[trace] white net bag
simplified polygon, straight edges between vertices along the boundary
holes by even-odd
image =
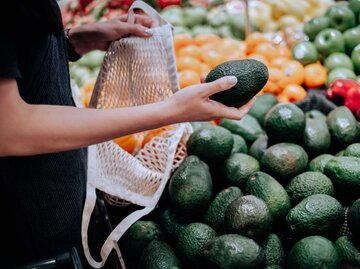
[[[90,265],[94,268],[100,268],[104,266],[110,252],[114,249],[118,254],[122,267],[126,268],[118,244],[120,238],[132,224],[153,210],[156,206],[161,196],[172,171],[182,162],[186,155],[186,141],[193,130],[189,123],[174,124],[167,132],[155,137],[133,156],[112,141],[98,144],[88,147],[88,174],[87,191],[82,223],[82,241],[85,255]],[[164,21],[156,11],[142,1],[136,0],[129,10],[129,22],[134,22],[134,9],[140,9],[158,22],[158,26],[151,29],[153,35],[148,38],[132,37],[124,38],[111,44],[106,54],[91,97],[90,106],[97,109],[136,106],[156,102],[166,99],[179,89],[173,45],[171,25]],[[101,261],[95,261],[90,253],[88,243],[88,230],[90,219],[95,207],[97,195],[96,190],[100,191],[104,194],[105,200],[113,205],[122,206],[132,203],[144,208],[134,211],[122,220],[112,231],[101,248]],[[136,135],[143,136],[143,132]]]

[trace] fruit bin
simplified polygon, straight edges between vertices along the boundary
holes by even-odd
[[[338,3],[331,1],[296,1],[297,6],[293,9],[294,1],[253,0],[249,2],[250,24],[234,10],[244,12],[244,1],[229,1],[225,3],[204,5],[199,0],[196,6],[184,2],[169,6],[163,3],[160,11],[174,26],[174,45],[181,88],[202,82],[211,69],[224,61],[249,58],[266,62],[271,77],[258,96],[253,107],[241,121],[220,119],[210,122],[197,122],[192,124],[194,130],[187,146],[187,155],[192,157],[173,173],[156,209],[132,226],[120,241],[128,268],[132,269],[139,268],[139,261],[144,269],[151,268],[148,260],[140,257],[147,256],[155,262],[160,258],[168,268],[209,268],[199,256],[205,255],[207,263],[224,262],[215,259],[224,255],[209,255],[222,241],[212,241],[210,248],[207,243],[221,234],[235,233],[247,238],[236,238],[240,245],[246,245],[246,251],[260,249],[265,253],[265,257],[258,256],[256,251],[250,253],[266,263],[273,257],[285,268],[301,268],[296,259],[289,257],[292,247],[302,239],[311,235],[321,236],[332,241],[320,240],[332,254],[335,247],[340,256],[332,268],[339,268],[338,263],[342,263],[343,268],[360,268],[354,265],[360,249],[359,217],[356,213],[359,206],[360,148],[359,122],[354,119],[341,101],[328,99],[325,94],[332,81],[339,78],[359,79],[359,44],[353,47],[355,61],[347,48],[358,36],[356,31],[340,31],[345,47],[339,51],[327,51],[314,40],[320,31],[312,26],[318,22],[315,17],[323,17],[329,6],[350,5],[342,1]],[[96,77],[103,55],[102,51],[84,57],[79,63],[72,64],[70,70],[79,85],[83,103],[87,107],[87,96],[91,95],[93,84],[92,78]],[[324,213],[324,223],[331,223],[321,230],[334,229],[325,236],[319,228],[313,230],[312,225],[303,225],[299,217],[287,217],[290,211],[299,211],[299,202],[293,202],[294,194],[305,188],[309,193],[301,201],[311,197],[308,202],[322,204],[316,210],[316,215]],[[253,195],[250,199],[242,199],[232,206],[232,212],[241,205],[252,206],[264,219],[260,220],[241,211],[228,215],[224,221],[227,208],[233,200]],[[110,204],[106,204],[113,227],[134,208],[132,204],[122,208]],[[132,154],[141,148],[144,142],[131,136],[116,140]],[[274,215],[279,213],[281,221],[269,228],[268,223],[269,215],[266,208]],[[291,111],[289,119],[283,120],[280,112],[275,116],[275,108],[281,106]],[[352,126],[353,134],[341,127],[338,121],[342,116]],[[314,185],[320,178],[328,185],[326,191]],[[321,221],[307,211],[311,224],[319,225]],[[314,265],[324,257],[323,252],[317,255],[316,259],[309,254]],[[230,268],[256,268],[243,262]],[[306,124],[307,118],[316,118],[322,122],[318,124]],[[321,134],[311,140],[309,126]],[[323,208],[332,203],[331,212],[341,212],[331,216]],[[151,138],[167,130],[160,129],[149,132]],[[352,171],[338,178],[335,167],[342,171]],[[204,131],[213,136],[209,141],[203,141]],[[88,9],[96,15],[100,14],[99,10],[90,5]],[[286,166],[297,171],[284,176]],[[329,26],[329,21],[321,19],[320,28]],[[210,160],[221,153],[228,156],[223,159]],[[249,221],[237,225],[236,216]],[[345,248],[352,249],[353,258],[344,253]],[[168,244],[153,244],[147,247],[154,239]],[[189,252],[190,246],[200,246],[201,254],[196,248]],[[283,205],[272,199],[281,196]],[[212,218],[214,207],[221,212]],[[81,23],[91,18],[81,20],[77,19],[71,23]],[[206,150],[196,150],[199,142]],[[310,13],[305,3],[313,5]],[[161,256],[157,252],[160,248],[165,252]],[[275,152],[285,152],[283,158]],[[299,135],[307,139],[295,140]],[[299,117],[302,125],[296,127]],[[186,208],[183,204],[190,204],[192,208]],[[249,225],[260,229],[250,230]],[[202,183],[201,188],[193,182]],[[267,133],[273,140],[270,144]],[[269,268],[263,264],[258,268]],[[185,198],[189,192],[192,198]],[[332,217],[338,220],[332,223]],[[124,10],[118,9],[118,14]],[[224,265],[219,268],[229,268]]]
[[[238,130],[220,121],[220,126],[209,123],[194,124],[194,131],[187,144],[188,159],[173,173],[169,182],[155,211],[143,218],[131,227],[121,240],[120,244],[126,253],[125,258],[129,263],[130,268],[138,268],[139,257],[134,258],[131,253],[140,253],[133,250],[143,248],[143,240],[150,242],[154,240],[165,242],[171,250],[165,250],[167,254],[180,260],[182,268],[194,268],[195,263],[197,268],[211,268],[199,265],[200,258],[193,257],[184,245],[188,238],[195,245],[209,242],[223,234],[237,233],[247,238],[252,237],[267,253],[267,259],[277,252],[269,251],[265,242],[281,242],[281,248],[284,254],[283,258],[289,263],[289,256],[294,245],[302,239],[309,236],[299,235],[293,218],[288,215],[291,223],[286,223],[287,218],[281,217],[281,221],[272,226],[266,241],[256,238],[264,232],[256,231],[250,232],[246,229],[247,225],[262,227],[267,222],[266,218],[260,221],[248,215],[249,220],[238,226],[233,223],[235,216],[229,213],[233,210],[238,209],[237,214],[245,214],[241,209],[240,204],[251,205],[258,214],[267,215],[262,211],[258,212],[260,204],[256,203],[251,199],[266,201],[274,214],[282,215],[283,201],[277,210],[275,204],[280,194],[294,198],[294,190],[306,188],[313,193],[323,192],[317,187],[304,184],[297,187],[289,186],[289,181],[304,181],[315,182],[321,174],[337,190],[341,187],[337,178],[330,171],[330,165],[325,172],[320,172],[320,166],[314,162],[315,156],[310,154],[310,149],[300,142],[290,142],[291,145],[296,145],[296,151],[306,148],[309,158],[306,166],[287,179],[281,176],[282,172],[272,169],[272,165],[280,170],[283,165],[277,166],[277,162],[285,163],[296,156],[291,153],[291,149],[281,148],[287,152],[285,157],[279,157],[268,145],[263,154],[269,156],[268,161],[275,158],[271,165],[266,165],[263,157],[258,157],[258,151],[254,150],[255,141],[249,143],[252,139],[245,130]],[[315,215],[322,214],[325,206],[335,202],[333,211],[343,212],[345,218],[334,224],[337,228],[322,238],[326,238],[335,243],[336,249],[341,248],[342,244],[352,243],[357,237],[349,232],[356,227],[349,225],[349,208],[353,206],[355,199],[360,204],[359,195],[347,188],[345,193],[332,195],[324,194],[312,194],[298,203],[292,202],[290,208],[291,216],[299,207],[300,202],[309,199],[309,207],[312,199],[327,198],[326,202],[319,203],[323,206],[317,207]],[[223,161],[210,159],[220,155],[221,150],[229,148],[225,141],[231,140],[231,136],[240,138],[239,142],[242,146],[231,147],[231,151],[236,150]],[[303,113],[318,110],[333,112],[343,107],[337,106],[329,111],[329,107],[310,100],[311,104],[303,107]],[[111,219],[116,221],[127,209],[122,209],[111,207]],[[206,150],[202,150],[197,147],[201,142],[205,133],[214,137],[205,144]],[[268,107],[266,115],[275,106],[284,105],[293,112],[300,113],[293,105],[278,103]],[[153,259],[157,257],[153,244],[149,244],[145,254]],[[335,145],[331,145],[334,149],[327,150],[325,154],[335,155],[340,149]],[[286,132],[290,138],[291,134],[286,126],[276,132]],[[196,181],[206,185],[197,186],[192,180],[196,172]],[[210,190],[209,179],[212,183],[212,195],[204,194]],[[142,268],[147,268],[148,261],[142,259]],[[194,192],[192,198],[184,196],[191,191]],[[347,197],[351,194],[357,196],[349,201]],[[314,234],[318,236],[323,233],[318,229]],[[311,226],[304,225],[301,229],[308,230]],[[282,141],[276,144],[287,143],[285,136]],[[345,260],[342,268],[349,268]],[[301,268],[296,266],[292,267],[288,264],[285,268]],[[221,213],[216,213],[216,218],[212,216],[212,211]],[[184,206],[191,203],[191,210]],[[205,251],[210,247],[208,243],[204,247]],[[178,261],[168,261],[172,265]],[[250,115],[257,115],[253,110]],[[221,136],[221,141],[215,138]],[[168,247],[156,246],[162,249]],[[251,247],[247,243],[243,242],[246,246]],[[212,231],[216,231],[215,238]],[[224,174],[224,169],[229,172]],[[317,176],[312,178],[312,173]],[[360,138],[357,134],[357,142]],[[332,249],[331,243],[328,247]],[[320,259],[322,254],[318,254]]]

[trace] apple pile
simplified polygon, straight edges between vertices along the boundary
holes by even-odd
[[[349,1],[341,1],[330,6],[326,11],[323,16],[316,16],[307,21],[304,25],[303,29],[304,33],[308,36],[308,40],[299,42],[292,47],[292,52],[293,58],[299,61],[304,65],[311,64],[319,61],[327,68],[328,76],[326,84],[328,88],[335,79],[352,79],[360,81],[360,0],[351,0]]]

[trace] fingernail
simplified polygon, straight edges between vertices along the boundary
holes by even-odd
[[[153,33],[151,29],[145,29],[144,32],[149,35],[151,35],[149,36],[153,35]]]
[[[230,76],[227,78],[227,82],[230,84],[236,84],[237,82],[237,78],[234,76]]]

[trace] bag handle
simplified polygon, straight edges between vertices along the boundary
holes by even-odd
[[[96,191],[94,186],[88,185],[87,193],[83,215],[82,226],[82,243],[84,251],[85,256],[89,264],[94,268],[100,269],[104,266],[110,254],[113,249],[115,250],[121,264],[121,268],[126,269],[125,263],[119,247],[118,245],[118,241],[131,225],[144,216],[150,213],[155,207],[147,207],[135,211],[126,217],[110,234],[102,246],[100,251],[101,261],[96,261],[92,256],[90,252],[88,241],[88,231],[90,220],[91,215],[94,210],[96,201]]]
[[[166,20],[164,20],[156,10],[141,0],[135,0],[128,10],[128,23],[134,24],[135,22],[135,16],[134,9],[139,9],[141,10],[153,19],[157,21],[158,22],[158,26],[161,26],[169,24]]]

